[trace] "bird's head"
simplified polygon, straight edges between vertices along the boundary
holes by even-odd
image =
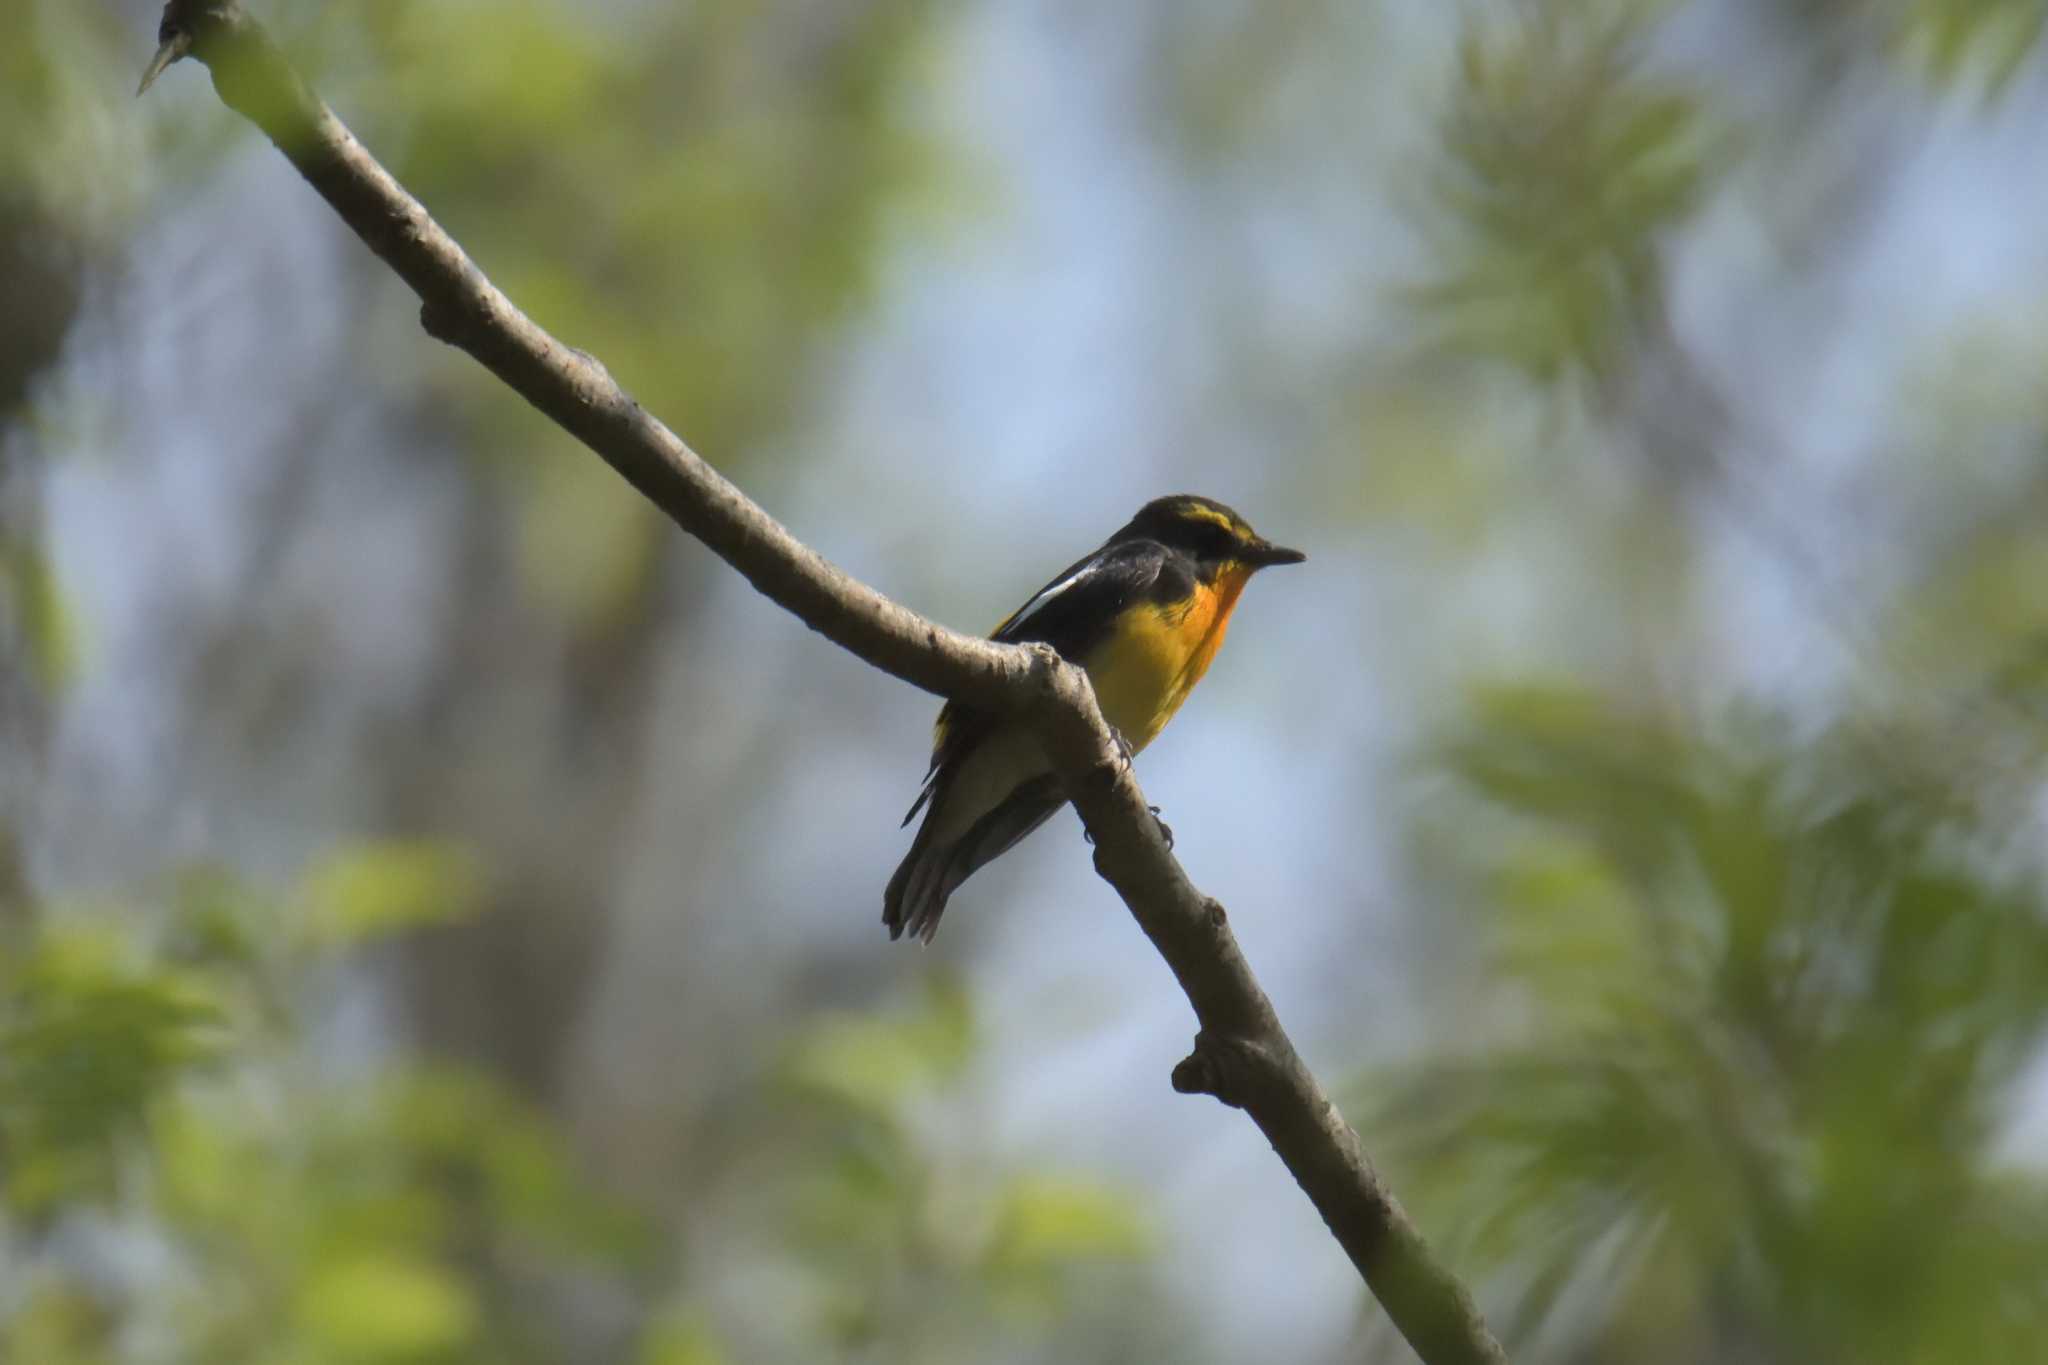
[[[1146,504],[1109,543],[1146,538],[1191,555],[1202,568],[1205,580],[1228,567],[1248,573],[1267,566],[1300,563],[1307,557],[1300,551],[1276,545],[1257,534],[1239,514],[1221,503],[1198,495],[1182,494],[1158,498]]]

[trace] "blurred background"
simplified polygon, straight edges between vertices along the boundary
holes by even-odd
[[[2038,845],[2048,652],[2048,93],[2043,0],[1297,0],[673,0],[262,1],[255,6],[338,111],[537,320],[588,351],[799,535],[867,581],[948,624],[981,630],[1159,492],[1209,493],[1311,560],[1258,581],[1203,692],[1139,765],[1196,882],[1219,898],[1300,1045],[1520,1361],[1947,1362],[2038,1359],[2048,1332],[2048,934]],[[48,1365],[112,1362],[1397,1361],[1409,1358],[1302,1196],[1244,1117],[1166,1085],[1194,1029],[1185,1000],[1091,864],[1071,813],[963,888],[929,952],[889,945],[877,920],[936,703],[833,649],[761,599],[468,362],[420,334],[411,298],[188,64],[136,102],[158,7],[128,0],[0,0],[0,625],[0,1359]]]

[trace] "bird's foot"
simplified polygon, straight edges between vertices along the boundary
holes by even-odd
[[[1169,851],[1174,847],[1174,836],[1171,827],[1159,817],[1160,808],[1156,806],[1148,806],[1148,810],[1154,817],[1157,828]],[[1085,841],[1091,846],[1096,842],[1093,833],[1084,826],[1083,831]]]
[[[1122,734],[1120,730],[1112,726],[1110,732],[1117,749],[1120,760],[1127,768],[1132,762],[1135,755],[1135,749]]]

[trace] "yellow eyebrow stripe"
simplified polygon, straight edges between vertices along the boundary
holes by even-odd
[[[1184,508],[1183,515],[1186,519],[1204,521],[1220,526],[1229,531],[1235,536],[1241,535],[1239,526],[1232,518],[1211,508],[1195,504]]]

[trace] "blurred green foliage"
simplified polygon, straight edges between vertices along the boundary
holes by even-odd
[[[1303,81],[1317,71],[1319,53],[1325,56],[1339,49],[1331,34],[1354,24],[1375,25],[1381,17],[1371,9],[1328,0],[1302,0],[1281,6],[1234,3],[1187,4],[1179,0],[1166,0],[1153,42],[1164,73],[1163,98],[1175,116],[1170,128],[1178,149],[1210,171],[1236,167],[1257,156],[1256,140],[1264,125],[1300,98]]]
[[[301,894],[310,905],[309,925],[316,939],[344,946],[405,930],[459,921],[472,917],[482,906],[484,872],[473,852],[443,843],[411,841],[372,843],[336,848],[305,874]]]
[[[1115,1343],[1153,1330],[1115,1321],[1142,1292],[1150,1241],[1131,1197],[1102,1183],[1004,1159],[949,1134],[982,1044],[964,991],[945,985],[900,1014],[834,1014],[799,1023],[770,1074],[735,1071],[712,1127],[730,1140],[673,1180],[694,1195],[671,1210],[640,1189],[636,1213],[570,1156],[563,1131],[501,1083],[415,1047],[392,995],[402,962],[446,994],[458,973],[419,970],[429,938],[485,975],[575,997],[577,962],[506,909],[553,910],[557,883],[602,901],[601,840],[537,841],[520,821],[510,835],[462,803],[447,827],[404,804],[427,784],[404,760],[461,773],[443,749],[382,735],[400,835],[333,843],[276,886],[210,863],[87,907],[26,897],[0,989],[0,1256],[21,1273],[0,1306],[0,1358],[70,1363],[150,1358],[352,1365],[605,1359],[665,1365],[867,1354],[949,1360],[983,1352],[1119,1359]],[[320,5],[280,0],[262,15],[336,108],[523,308],[603,363],[714,460],[773,490],[775,441],[800,420],[808,365],[873,295],[885,232],[944,205],[953,170],[920,106],[925,66],[951,8],[926,0],[863,0],[833,5],[744,0],[593,10],[548,0]],[[352,334],[348,403],[473,453],[460,473],[477,564],[517,569],[518,626],[454,636],[444,668],[542,705],[484,743],[513,755],[559,719],[565,768],[591,768],[592,691],[616,704],[620,740],[643,748],[634,653],[558,658],[563,638],[655,639],[663,522],[635,494],[458,357],[427,344],[381,345],[377,307],[337,317]],[[9,404],[62,353],[87,281],[118,281],[136,204],[181,211],[165,181],[210,192],[229,151],[269,156],[226,111],[174,94],[204,73],[182,67],[141,105],[129,99],[146,46],[117,7],[23,1],[27,41],[0,64],[0,259],[30,262],[51,306],[0,328]],[[38,538],[0,539],[0,628],[30,645],[54,713],[74,672],[74,634]],[[557,829],[630,827],[630,777],[607,766],[599,779],[547,784]],[[803,1281],[803,1312],[772,1311],[727,1278],[728,1242],[759,1240],[752,1254]],[[75,434],[41,412],[4,433],[37,460]],[[382,266],[343,243],[366,305],[402,296]],[[226,660],[238,637],[182,619],[165,629]],[[287,430],[322,428],[305,415],[331,396],[279,394]],[[591,670],[590,691],[551,688],[579,666]],[[522,951],[540,957],[530,977],[500,970]],[[600,933],[599,906],[572,907]]]
[[[1424,839],[1486,947],[1481,1025],[1447,1031],[1441,1046],[1360,1092],[1399,1185],[1465,1264],[1492,1269],[1511,1335],[1574,1360],[1974,1360],[2029,1358],[2048,1327],[2048,1176],[2001,1157],[2018,1085],[2048,1026],[2048,917],[2031,877],[2000,864],[1943,802],[1924,802],[1832,740],[1795,742],[1783,728],[1751,719],[1704,739],[1583,692],[1522,687],[1485,695],[1441,755],[1460,792],[1439,802]]]
[[[1437,270],[1434,277],[1411,292],[1411,301],[1443,346],[1510,365],[1545,383],[1605,370],[1612,364],[1659,285],[1658,239],[1693,208],[1716,165],[1719,140],[1701,97],[1645,69],[1640,53],[1647,6],[1552,4],[1518,12],[1496,25],[1474,20],[1460,45],[1458,73],[1429,173]]]
[[[415,1049],[385,966],[446,926],[441,959],[409,962],[430,995],[473,967],[492,1007],[565,1035],[585,1026],[577,954],[535,926],[595,925],[661,811],[613,760],[656,750],[626,660],[560,648],[577,631],[653,637],[665,531],[638,498],[455,356],[356,317],[348,393],[383,429],[457,447],[478,576],[420,586],[495,597],[505,567],[541,612],[459,637],[432,688],[511,700],[446,749],[446,709],[374,729],[387,786],[350,793],[393,838],[336,843],[273,888],[209,865],[94,907],[38,899],[14,828],[0,827],[0,1359],[58,1364],[167,1359],[298,1362],[1195,1359],[1200,1349],[1151,1311],[1152,1222],[1129,1192],[997,1140],[974,1000],[953,980],[893,1007],[846,971],[827,1013],[796,988],[764,992],[770,1036],[676,1040],[724,1056],[700,1096],[641,1073],[601,1101],[564,1086],[545,1115],[492,1079]],[[2037,897],[1956,790],[1986,795],[1951,726],[1816,740],[1750,721],[1708,739],[1581,691],[1524,687],[1487,695],[1438,757],[1458,789],[1431,812],[1423,880],[1487,954],[1427,1053],[1361,1088],[1370,1141],[1461,1266],[1485,1267],[1524,1355],[1583,1361],[2028,1359],[2048,1322],[2042,1176],[2004,1158],[2018,1078],[2040,1044],[2047,958]],[[1542,430],[1530,403],[1632,364],[1665,288],[1660,250],[1694,220],[1736,152],[1776,138],[1798,170],[1841,170],[1836,124],[1751,130],[1659,40],[1679,4],[1624,0],[1461,6],[1462,41],[1421,62],[1392,6],[1150,5],[1169,99],[1158,130],[1225,194],[1158,194],[1173,250],[1221,228],[1183,277],[1233,375],[1263,363],[1295,436],[1336,410],[1332,484],[1375,531],[1427,529],[1475,564],[1520,534],[1566,542],[1589,590],[1557,611],[1444,611],[1488,648],[1506,633],[1612,639],[1644,678],[1685,671],[1640,638],[1639,580],[1694,568],[1686,520],[1590,500],[1535,452],[1597,443],[1601,424]],[[328,97],[524,308],[602,361],[713,459],[772,495],[812,361],[873,296],[891,229],[958,199],[959,171],[923,103],[934,50],[960,7],[929,0],[708,0],[682,5],[279,0],[265,12]],[[211,194],[224,150],[270,155],[214,103],[127,99],[147,44],[131,6],[16,0],[0,69],[0,476],[88,444],[38,396],[96,295],[118,300],[149,209],[175,219]],[[2039,711],[2042,602],[2039,361],[2027,316],[1974,350],[1945,338],[1909,446],[1975,462],[1919,461],[1940,544],[1896,547],[1915,663],[1884,678]],[[1371,302],[1291,334],[1264,304],[1271,231],[1313,184],[1327,207],[1396,197],[1370,159],[1402,113],[1428,120],[1412,346]],[[1903,59],[1941,85],[2012,91],[2040,46],[2042,0],[1820,0],[1746,8],[1816,42],[1808,113],[1862,64]],[[0,481],[0,650],[51,700],[80,674],[79,633],[43,540],[34,480]],[[325,630],[277,630],[254,610],[250,636],[204,642],[225,673],[261,668],[304,639],[291,688],[330,680]],[[622,1195],[570,1154],[581,1143],[648,1161],[672,1187]],[[1347,299],[1385,238],[1359,232],[1356,255],[1305,253],[1323,293]],[[2001,709],[1971,744],[2031,773],[2039,738]],[[336,237],[365,299],[403,300],[380,266]],[[1857,247],[1855,213],[1821,193],[1826,253]],[[2008,376],[1982,424],[1951,406],[1995,372]],[[1671,644],[1697,629],[1678,590],[1655,600]],[[1515,559],[1526,597],[1571,597]],[[233,537],[318,538],[310,520]],[[624,719],[592,740],[599,697]]]
[[[134,1358],[122,1343],[145,1336],[165,1359],[362,1363],[562,1359],[562,1348],[528,1298],[535,1288],[568,1274],[626,1276],[647,1263],[648,1231],[580,1177],[542,1120],[484,1080],[406,1062],[338,1076],[322,1058],[321,985],[344,961],[293,945],[331,943],[329,907],[317,895],[300,909],[253,894],[218,870],[194,869],[147,911],[48,907],[0,989],[0,1241],[29,1273],[0,1326],[5,1358],[49,1363]],[[420,891],[418,858],[369,855],[327,865],[308,880],[385,908]],[[94,1252],[94,1237],[135,1240],[156,1249],[153,1273],[110,1280]],[[348,943],[362,946],[417,922],[382,913],[349,923]]]
[[[138,1129],[153,1102],[187,1071],[218,1052],[222,1008],[203,980],[174,966],[145,960],[110,926],[51,931],[18,961],[9,962],[0,992],[0,1132],[9,1205],[28,1213],[46,1211],[66,1199],[112,1190],[118,1144]]]
[[[638,1358],[638,1365],[722,1365],[729,1359],[701,1319],[694,1315],[680,1313],[657,1321],[647,1334]]]
[[[1898,38],[1906,54],[1933,78],[1947,84],[1975,82],[1992,98],[2004,93],[2038,44],[2048,17],[2048,4],[2040,0],[1910,0],[1898,21]]]
[[[304,48],[339,80],[329,94],[396,173],[521,307],[567,342],[598,356],[631,392],[725,470],[740,470],[792,421],[792,380],[809,362],[811,347],[871,296],[884,226],[947,184],[943,155],[914,119],[918,69],[941,7],[929,0],[863,0],[828,6],[732,0],[654,7],[607,23],[557,0],[384,2],[314,13]],[[485,466],[506,477],[519,507],[520,562],[536,595],[573,620],[602,625],[627,612],[649,584],[664,523],[660,515],[558,431],[475,374],[466,357],[445,353],[434,384],[459,402]]]
[[[141,1335],[159,1342],[155,1359],[366,1365],[591,1359],[591,1341],[565,1334],[554,1298],[600,1283],[622,1304],[601,1355],[659,1365],[710,1365],[730,1358],[724,1329],[650,1219],[628,1211],[579,1171],[544,1118],[483,1077],[401,1056],[335,1070],[319,1003],[356,952],[467,911],[474,869],[457,849],[369,843],[318,860],[285,898],[262,896],[217,867],[188,869],[153,908],[46,908],[0,987],[0,1246],[25,1273],[0,1320],[0,1357],[56,1365],[135,1358],[123,1344]],[[997,1165],[938,1136],[932,1121],[958,1109],[978,1040],[965,991],[944,982],[898,1013],[820,1016],[793,1038],[776,1073],[730,1103],[731,1164],[768,1257],[784,1261],[806,1286],[763,1325],[740,1319],[729,1328],[776,1359],[862,1351],[890,1360],[957,1360],[997,1324],[1025,1344],[1101,1321],[1139,1291],[1151,1241],[1131,1198],[1096,1181]],[[155,1270],[109,1282],[93,1237],[138,1239],[155,1249]]]
[[[79,657],[78,626],[43,547],[28,537],[0,537],[0,640],[12,644],[9,653],[22,660],[36,685],[47,694],[55,691],[73,676]]]
[[[0,10],[14,39],[0,55],[0,278],[7,281],[5,326],[0,326],[0,420],[16,415],[36,379],[57,357],[75,319],[91,272],[107,266],[155,182],[148,163],[152,154],[175,153],[169,144],[154,144],[147,122],[119,115],[107,92],[118,87],[133,60],[126,42],[128,17],[110,6],[54,0],[9,0]]]
[[[820,1016],[787,1046],[777,1086],[762,1101],[775,1117],[757,1126],[783,1135],[775,1149],[755,1154],[769,1186],[788,1191],[782,1214],[798,1264],[809,1280],[819,1341],[889,1361],[966,1359],[997,1321],[1028,1340],[1078,1325],[1101,1328],[1120,1303],[1143,1295],[1141,1268],[1153,1249],[1147,1221],[1129,1195],[1097,1180],[1032,1169],[1009,1171],[962,1159],[960,1144],[943,1140],[939,1119],[970,1108],[970,1065],[980,1049],[971,1003],[961,984],[941,977],[912,1005],[890,1013]]]

